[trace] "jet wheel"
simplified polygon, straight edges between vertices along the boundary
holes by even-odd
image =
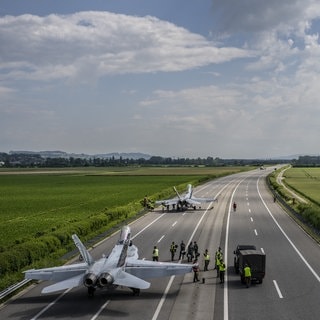
[[[131,288],[132,292],[133,290],[133,295],[135,296],[139,296],[140,294],[140,289],[136,288]]]

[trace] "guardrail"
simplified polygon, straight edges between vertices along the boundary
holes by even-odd
[[[1,292],[0,293],[0,301],[5,298],[12,293],[21,288],[25,285],[32,281],[33,280],[28,279],[24,279],[24,280],[11,286],[7,288]]]

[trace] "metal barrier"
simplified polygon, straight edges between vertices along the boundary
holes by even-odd
[[[21,288],[25,285],[32,281],[33,280],[28,279],[24,279],[24,280],[11,286],[7,288],[1,292],[0,293],[0,301],[5,298],[12,293],[13,293],[17,290]]]

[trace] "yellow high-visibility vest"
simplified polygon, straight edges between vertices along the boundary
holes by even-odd
[[[224,263],[220,263],[219,266],[219,271],[225,271],[226,268]]]
[[[244,268],[244,273],[245,277],[251,277],[251,270],[249,266],[248,266]]]

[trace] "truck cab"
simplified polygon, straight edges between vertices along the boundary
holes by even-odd
[[[237,250],[234,250],[235,257],[234,258],[234,265],[235,271],[238,275],[239,271],[239,255],[241,250],[256,250],[256,246],[254,245],[238,245],[236,249]]]

